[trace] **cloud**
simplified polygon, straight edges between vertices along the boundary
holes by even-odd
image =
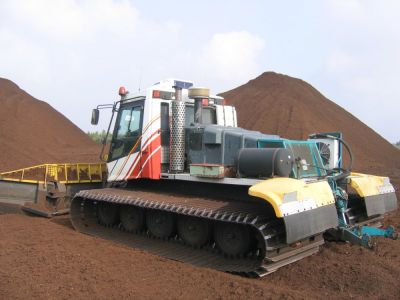
[[[329,72],[339,73],[342,72],[346,72],[353,68],[357,66],[357,63],[354,57],[353,57],[347,53],[341,50],[334,50],[328,55],[327,64],[327,68]]]
[[[398,111],[400,111],[400,103],[398,99],[397,87],[400,80],[400,76],[398,72],[400,68],[400,34],[398,27],[400,16],[400,1],[382,1],[384,2],[350,0],[351,1],[328,1],[325,8],[326,22],[330,23],[329,30],[330,37],[334,45],[327,54],[325,65],[326,76],[336,83],[336,90],[330,93],[336,101],[347,109],[387,138],[392,141],[398,139],[398,133],[392,131],[388,128],[395,128],[398,121]]]
[[[40,45],[31,43],[20,36],[6,29],[0,29],[0,47],[1,51],[0,68],[2,74],[8,74],[13,77],[18,77],[24,80],[30,81],[36,84],[45,82],[49,82],[51,76],[49,72],[49,67],[46,52]]]
[[[325,2],[326,8],[330,15],[338,19],[345,20],[354,20],[352,21],[359,20],[362,16],[364,7],[362,2],[366,1],[352,0],[329,0]]]
[[[1,10],[7,14],[6,19],[12,22],[17,22],[25,31],[32,32],[42,38],[48,38],[60,42],[66,42],[79,40],[95,35],[107,33],[120,34],[125,34],[132,33],[137,23],[138,13],[136,9],[126,0],[119,1],[105,0],[90,1],[62,0],[55,1],[49,0],[41,0],[29,1],[19,0],[9,1],[5,0],[0,5]]]
[[[352,34],[355,30],[362,37],[366,37],[371,34],[378,35],[384,38],[389,36],[398,40],[400,39],[400,33],[398,29],[398,22],[400,15],[400,1],[394,0],[384,0],[380,1],[368,0],[331,0],[324,2],[324,12],[329,19],[326,21],[331,21],[333,25],[338,30],[344,34]]]
[[[9,78],[36,97],[49,102],[82,128],[88,129],[87,112],[98,103],[107,103],[116,99],[116,91],[121,84],[133,91],[141,84],[142,89],[163,78],[174,77],[192,80],[197,84],[210,87],[214,93],[233,88],[271,68],[312,81],[315,86],[380,132],[385,132],[387,138],[392,139],[396,133],[390,133],[399,120],[395,112],[400,110],[398,99],[398,89],[400,62],[400,33],[399,29],[400,11],[400,1],[344,0],[329,0],[306,5],[294,13],[287,10],[287,4],[270,3],[263,8],[249,6],[249,14],[240,14],[243,5],[234,5],[221,16],[217,14],[218,6],[210,17],[211,22],[198,22],[204,19],[203,10],[192,9],[194,4],[176,7],[166,3],[155,6],[148,1],[116,0],[0,0],[0,77]],[[383,109],[372,113],[370,107],[379,102]],[[277,11],[284,11],[287,22],[283,22]],[[265,19],[266,9],[273,15]],[[278,31],[273,29],[276,24],[281,24]]]
[[[171,76],[171,70],[186,68],[184,64],[178,66],[174,61],[181,50],[183,26],[177,20],[166,18],[159,20],[143,16],[131,1],[125,0],[61,0],[57,1],[47,0],[27,1],[17,0],[2,0],[0,4],[0,47],[1,51],[0,68],[0,77],[5,77],[14,81],[33,96],[48,102],[82,128],[88,128],[87,115],[94,106],[100,103],[110,103],[116,99],[116,91],[121,84],[134,91],[143,77],[142,88],[151,84],[165,76]],[[79,113],[75,110],[79,107]]]
[[[203,71],[212,77],[222,81],[236,82],[250,79],[259,73],[260,69],[257,60],[259,55],[263,49],[265,44],[262,39],[245,31],[236,31],[238,32],[217,33],[212,36],[211,40],[207,42],[203,49],[200,59]]]

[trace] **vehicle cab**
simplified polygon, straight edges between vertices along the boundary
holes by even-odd
[[[185,104],[185,127],[195,126],[194,118],[195,100],[189,97],[189,88],[193,88],[193,82],[174,79],[167,79],[156,83],[143,92],[133,93],[128,92],[125,88],[121,87],[119,91],[120,101],[115,103],[114,111],[116,116],[107,162],[109,173],[108,181],[119,181],[140,178],[160,179],[161,170],[168,171],[170,152],[170,132],[172,113],[172,103],[175,99],[175,87],[179,85],[182,89],[182,100]],[[212,124],[231,127],[237,127],[237,117],[235,107],[226,105],[224,97],[211,95],[202,99],[202,124]]]

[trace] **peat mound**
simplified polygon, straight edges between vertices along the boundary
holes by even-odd
[[[266,72],[245,84],[222,94],[226,98],[228,103],[234,105],[238,112],[238,125],[247,129],[256,130],[272,134],[277,134],[285,138],[294,139],[306,139],[309,134],[319,132],[330,132],[341,131],[354,153],[354,170],[365,172],[375,172],[399,178],[400,162],[400,151],[365,124],[341,107],[328,99],[308,83],[296,78],[272,72]]]
[[[98,162],[99,146],[90,139],[86,134],[63,115],[45,102],[35,99],[12,82],[6,79],[0,78],[0,171],[6,171],[46,163],[83,162]]]

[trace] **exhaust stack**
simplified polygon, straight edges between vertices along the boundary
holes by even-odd
[[[180,173],[184,171],[185,155],[185,103],[182,99],[182,88],[178,86],[174,86],[175,92],[175,100],[172,101],[172,115],[170,143],[170,173]]]

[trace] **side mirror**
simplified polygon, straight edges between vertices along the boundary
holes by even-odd
[[[92,110],[91,123],[92,125],[96,125],[98,124],[99,116],[99,109],[94,109]]]

